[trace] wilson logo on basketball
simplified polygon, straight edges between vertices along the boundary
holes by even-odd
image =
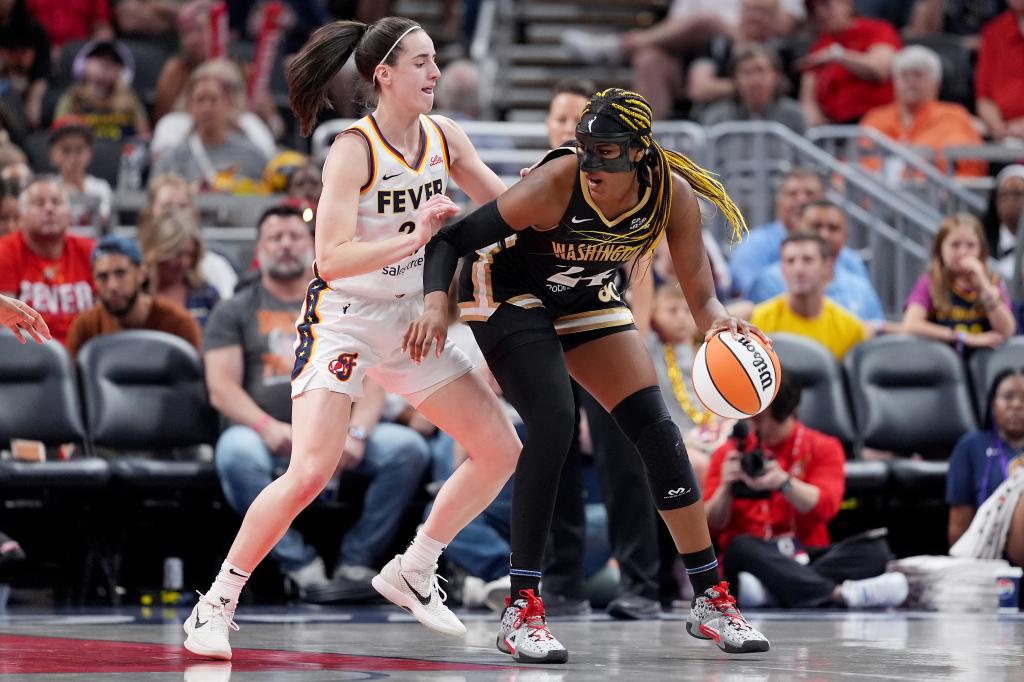
[[[336,376],[340,381],[344,382],[350,379],[358,357],[359,353],[341,353],[338,357],[329,364],[328,370]]]
[[[445,161],[441,155],[436,154],[431,157],[429,162],[429,166],[432,167],[439,164],[441,164]]]
[[[774,379],[768,365],[767,361],[756,346],[746,337],[738,337],[738,342],[751,353],[753,358],[752,364],[757,372],[763,390],[767,390],[774,384]]]

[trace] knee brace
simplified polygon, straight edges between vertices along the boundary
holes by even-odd
[[[659,386],[652,386],[640,390],[621,401],[611,412],[619,426],[637,449],[641,458],[656,507],[660,510],[670,510],[689,506],[701,500],[701,492],[683,443],[679,429],[672,421],[662,398]]]

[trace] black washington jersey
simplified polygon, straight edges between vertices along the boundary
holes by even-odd
[[[504,303],[527,309],[543,307],[559,335],[633,325],[632,315],[620,296],[622,266],[639,256],[641,247],[594,241],[594,234],[624,235],[645,226],[655,208],[651,188],[643,185],[637,205],[614,220],[607,219],[591,198],[583,174],[579,172],[571,199],[557,226],[545,232],[529,228],[469,256],[463,262],[459,291],[461,319],[467,322],[485,321]],[[562,154],[561,148],[550,153],[542,163]]]

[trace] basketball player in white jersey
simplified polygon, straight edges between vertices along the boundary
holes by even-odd
[[[443,603],[446,596],[438,586],[437,561],[445,545],[496,497],[514,469],[521,445],[494,394],[471,370],[468,359],[450,343],[442,352],[414,363],[402,347],[404,332],[422,311],[423,247],[433,234],[415,228],[417,214],[436,219],[424,224],[439,224],[458,210],[443,194],[451,177],[475,202],[483,204],[504,192],[504,184],[482,163],[464,132],[448,119],[428,117],[439,72],[431,39],[420,27],[408,19],[389,17],[368,26],[357,22],[334,22],[316,31],[288,69],[291,104],[304,134],[309,134],[324,103],[328,83],[352,54],[361,76],[373,85],[380,99],[376,110],[336,137],[324,166],[324,191],[317,210],[314,273],[297,326],[296,356],[292,379],[293,410],[291,459],[287,472],[264,489],[250,507],[214,583],[201,598],[184,625],[187,649],[199,655],[230,660],[229,630],[238,628],[232,620],[239,594],[251,572],[283,535],[297,514],[318,496],[336,471],[347,438],[365,439],[366,434],[348,428],[352,403],[361,397],[364,377],[404,397],[437,426],[460,442],[471,455],[441,488],[430,515],[405,553],[391,560],[373,580],[375,589],[434,630],[451,635],[465,634],[465,627]]]

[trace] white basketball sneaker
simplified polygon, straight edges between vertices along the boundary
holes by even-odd
[[[713,640],[725,653],[751,653],[768,651],[770,647],[768,639],[748,623],[737,608],[735,599],[729,594],[727,582],[723,581],[717,585],[709,588],[702,594],[695,596],[686,627],[687,632],[695,638]]]
[[[396,605],[408,611],[421,623],[431,629],[443,634],[462,637],[466,632],[465,626],[445,604],[447,595],[437,581],[445,579],[436,574],[437,564],[425,571],[403,570],[401,563],[401,555],[396,555],[370,582],[377,592]]]
[[[568,653],[564,646],[553,636],[547,625],[543,602],[531,589],[520,591],[521,598],[517,599],[514,603],[506,596],[506,608],[503,614],[496,643],[499,651],[512,655],[513,659],[522,663],[565,663],[568,659]]]
[[[195,654],[217,659],[231,660],[232,652],[229,642],[229,630],[237,631],[239,627],[233,621],[234,610],[228,611],[224,603],[216,602],[199,592],[200,598],[183,627],[187,637],[184,643],[185,648]]]

